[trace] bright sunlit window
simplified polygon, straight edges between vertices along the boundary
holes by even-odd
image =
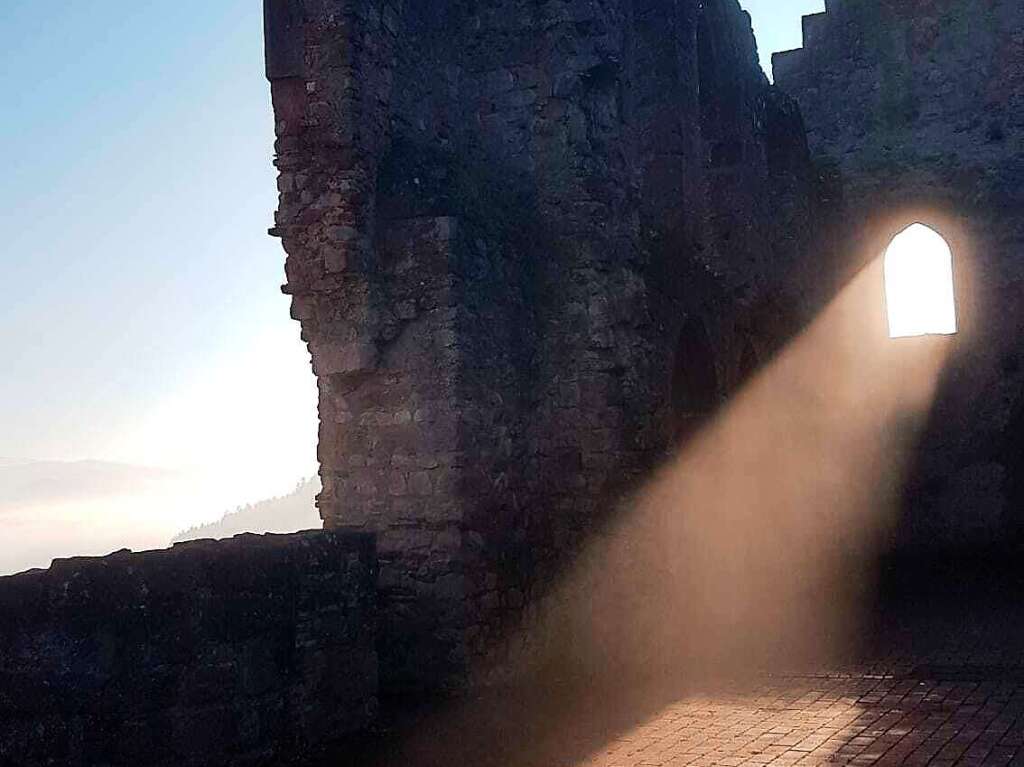
[[[895,236],[886,252],[884,263],[885,287],[890,337],[894,338],[927,335],[949,335],[957,333],[957,326],[951,250],[945,239],[932,229],[922,224],[915,224]]]

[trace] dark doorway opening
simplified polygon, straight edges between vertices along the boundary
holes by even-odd
[[[673,370],[671,396],[674,442],[678,444],[689,438],[703,425],[719,404],[720,392],[715,357],[707,330],[703,322],[696,318],[689,318],[684,325],[677,342]]]

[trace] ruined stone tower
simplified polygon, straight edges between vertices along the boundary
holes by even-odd
[[[953,248],[961,328],[909,491],[901,540],[917,545],[989,543],[1017,539],[1024,528],[1021,429],[1024,425],[1022,349],[1024,268],[1024,6],[1017,0],[827,0],[827,12],[804,18],[804,48],[774,56],[776,84],[799,101],[815,162],[833,181],[833,210],[838,222],[833,240],[839,247],[830,269],[841,279],[880,254],[895,233],[917,220],[930,225],[947,239]]]
[[[1023,384],[1019,291],[1024,282],[1024,6],[1014,0],[828,0],[826,13],[805,18],[805,48],[775,56],[778,91],[759,72],[749,20],[736,0],[598,0],[267,0],[267,71],[273,87],[281,200],[275,229],[287,253],[287,287],[320,384],[321,514],[327,525],[377,531],[381,552],[385,667],[396,680],[424,682],[424,668],[444,679],[504,634],[626,492],[865,265],[879,256],[895,233],[917,220],[938,229],[954,249],[961,331],[907,492],[907,510],[894,545],[1002,541],[1021,532]]]
[[[321,513],[328,527],[361,527],[379,534],[387,673],[415,681],[460,667],[504,632],[624,492],[753,369],[798,317],[814,196],[802,123],[793,103],[770,87],[758,66],[750,21],[736,0],[514,0],[411,2],[396,0],[267,0],[267,72],[273,88],[281,200],[275,229],[288,255],[286,288],[310,349],[320,392]]]

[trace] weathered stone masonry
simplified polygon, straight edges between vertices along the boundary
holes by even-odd
[[[372,536],[359,533],[310,532],[287,536],[240,536],[223,542],[198,541],[155,552],[122,552],[109,557],[57,560],[50,569],[0,579],[0,763],[1,767],[131,765],[162,766],[283,764],[367,727],[377,712],[377,658],[375,650],[376,561]]]
[[[1022,353],[1024,266],[1024,4],[1011,0],[827,0],[827,12],[804,18],[804,48],[774,56],[776,84],[797,99],[806,121],[810,146],[824,174],[837,179],[834,241],[843,245],[830,257],[829,272],[840,279],[879,255],[895,233],[917,220],[931,225],[949,240],[954,252],[961,329],[909,492],[901,541],[918,545],[988,543],[1019,538],[1024,529],[1022,428],[1024,424],[1024,371]]]
[[[802,280],[816,198],[800,117],[793,103],[769,87],[758,66],[749,20],[734,0],[519,0],[408,2],[397,0],[267,0],[267,68],[275,106],[281,199],[274,229],[287,254],[287,291],[309,347],[320,388],[321,513],[327,526],[373,529],[381,538],[384,673],[395,683],[431,684],[454,677],[501,637],[629,487],[763,358],[801,314]]]

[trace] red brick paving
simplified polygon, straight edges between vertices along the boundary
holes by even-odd
[[[677,767],[715,767],[817,765],[1024,766],[1024,579],[1012,580],[996,567],[994,597],[982,600],[983,591],[956,590],[961,573],[955,570],[951,586],[928,582],[924,595],[881,607],[875,628],[863,627],[864,647],[851,664],[813,673],[764,675],[753,686],[684,697],[670,704],[652,704],[646,695],[634,700],[624,691],[549,700],[529,694],[471,698],[451,712],[408,720],[383,733],[368,759],[360,757],[359,767]]]
[[[615,735],[580,765],[584,767],[653,767],[771,765],[902,765],[938,767],[1024,765],[1024,612],[1024,589],[1008,589],[1001,601],[989,603],[970,596],[943,602],[947,590],[936,584],[926,601],[911,600],[899,611],[887,612],[878,643],[860,661],[839,673],[771,678],[754,690],[686,698],[668,706],[629,731]]]
[[[752,692],[688,698],[666,708],[640,726],[614,739],[583,764],[587,767],[681,767],[685,765],[733,767],[744,765],[929,765],[933,767],[1024,764],[1024,683],[1018,680],[944,681],[891,676],[841,676],[771,680]]]

